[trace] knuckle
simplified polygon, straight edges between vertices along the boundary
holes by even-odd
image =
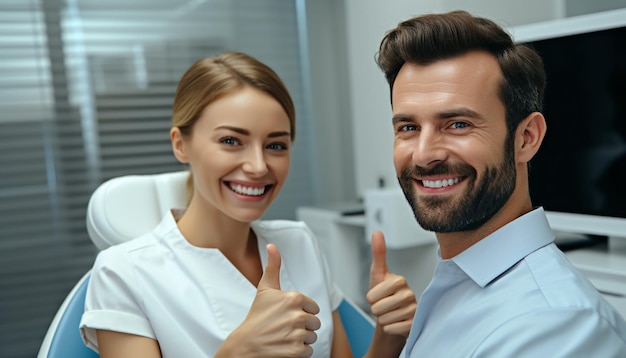
[[[315,317],[314,316],[313,330],[317,330],[321,328],[321,322],[319,318]]]
[[[405,289],[407,290],[403,290],[402,295],[403,300],[406,302],[416,302],[416,298],[414,294],[410,289]]]
[[[302,303],[303,299],[302,294],[296,291],[286,291],[285,294],[285,299],[286,299],[288,303],[298,305]]]
[[[304,350],[301,356],[301,357],[306,358],[312,357],[313,353],[313,351],[312,347],[308,346],[309,345],[304,345]]]
[[[372,303],[370,309],[371,313],[376,316],[377,316],[383,313],[382,312],[377,303]]]
[[[402,276],[396,276],[395,279],[395,283],[396,287],[406,287],[408,286],[406,278]]]

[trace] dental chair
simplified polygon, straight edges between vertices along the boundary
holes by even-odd
[[[185,207],[186,201],[186,182],[188,175],[187,171],[146,175],[131,175],[114,178],[101,184],[92,194],[87,209],[87,229],[90,239],[99,250],[118,244],[139,236],[151,230],[160,222],[162,213],[168,209]],[[88,271],[79,281],[71,291],[59,309],[48,330],[39,351],[38,358],[91,358],[100,356],[84,345],[78,327],[84,308],[85,295],[90,273]],[[355,358],[365,355],[371,341],[374,330],[374,321],[353,302],[348,298],[344,298],[338,309]]]

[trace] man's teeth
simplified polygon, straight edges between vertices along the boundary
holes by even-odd
[[[231,182],[230,187],[233,191],[234,191],[239,194],[251,196],[259,196],[263,195],[265,191],[265,187],[259,187],[255,188],[251,187],[246,187],[236,184],[232,184]]]
[[[449,186],[458,183],[460,180],[460,178],[453,178],[455,179],[440,180],[432,181],[426,180],[422,180],[422,182],[425,187],[432,188],[440,188]]]

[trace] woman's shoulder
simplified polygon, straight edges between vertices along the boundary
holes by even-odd
[[[176,225],[174,219],[169,217],[166,215],[158,225],[151,230],[127,241],[116,244],[104,249],[98,254],[98,258],[102,260],[113,260],[124,259],[125,256],[137,255],[152,250],[158,249],[162,241],[175,235],[176,231]]]
[[[153,235],[145,234],[137,238],[118,244],[109,247],[99,252],[97,256],[95,266],[108,266],[106,267],[125,265],[129,264],[131,260],[130,257],[137,252],[154,246],[157,242]]]

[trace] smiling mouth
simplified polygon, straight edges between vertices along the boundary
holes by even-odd
[[[261,196],[265,194],[265,192],[273,185],[268,185],[261,187],[249,187],[237,184],[232,183],[228,183],[229,188],[236,193],[241,195],[252,196]]]
[[[439,180],[421,180],[422,185],[427,188],[431,188],[435,189],[442,188],[453,185],[458,183],[463,179],[459,177],[455,178]]]

